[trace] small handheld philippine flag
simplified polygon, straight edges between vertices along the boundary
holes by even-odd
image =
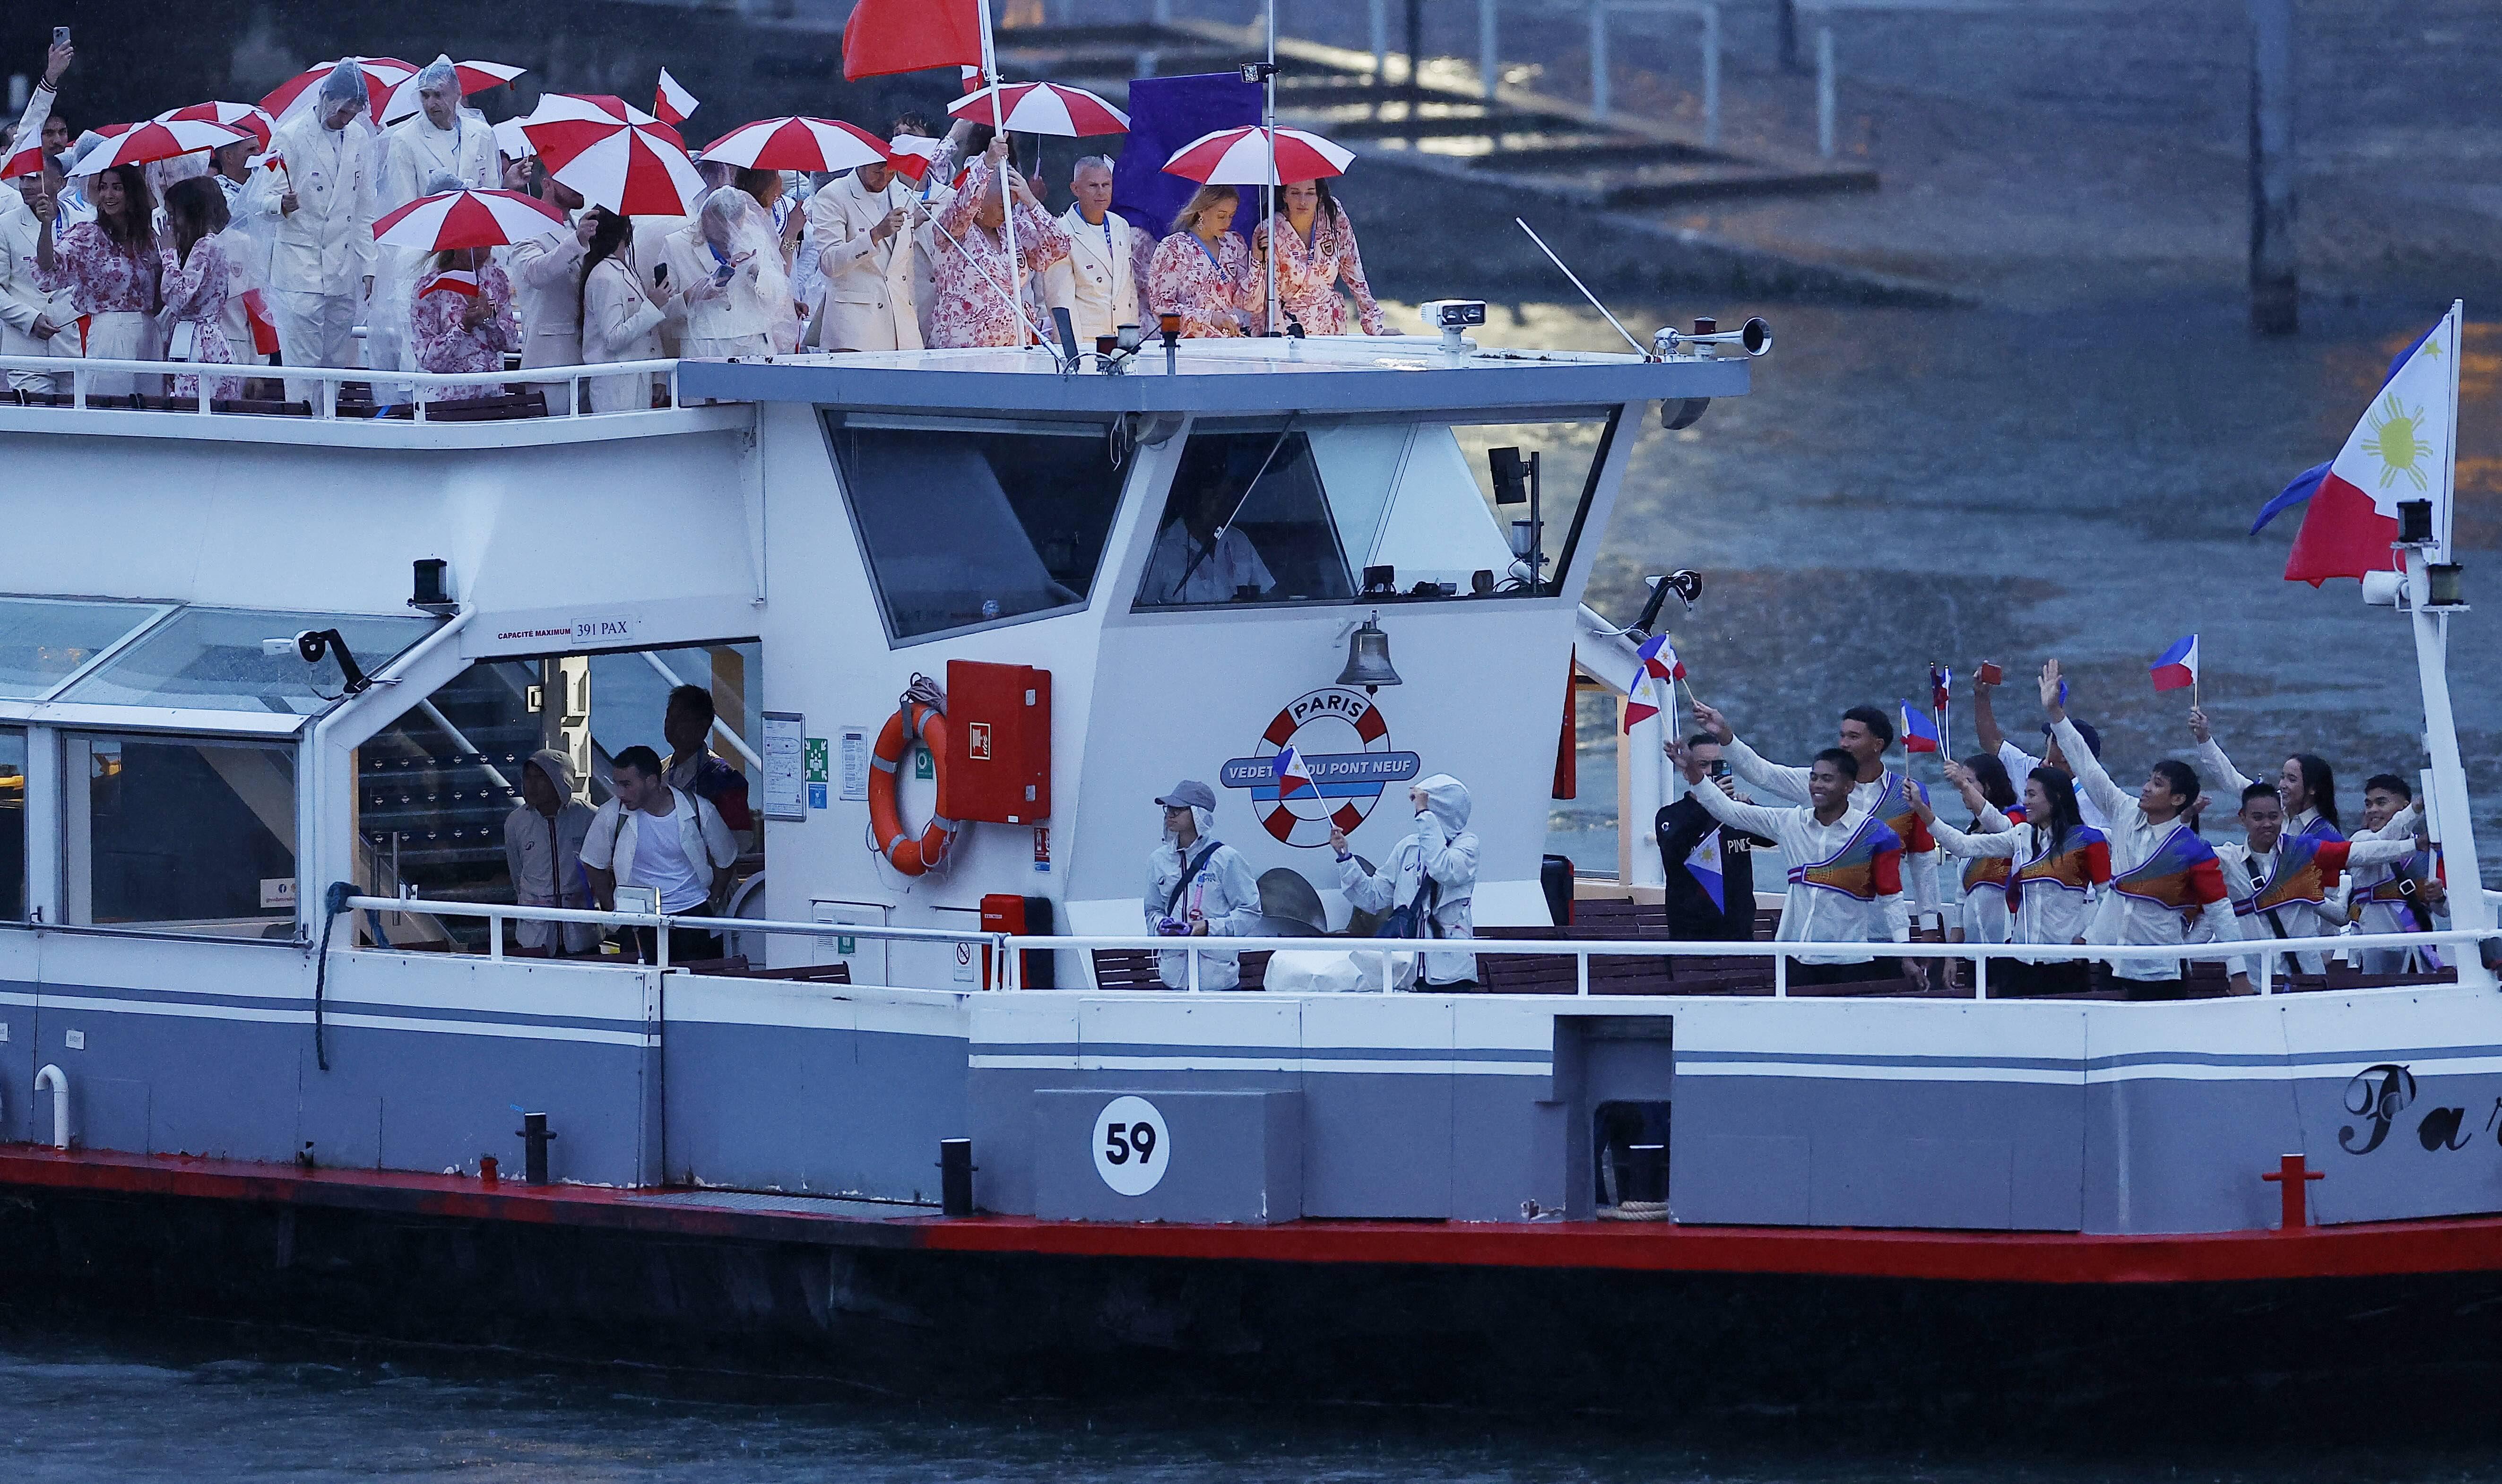
[[[1930,668],[1933,701],[1931,710],[1942,712],[1947,709],[1950,703],[1951,668],[1942,668],[1933,664]]]
[[[1686,671],[1665,633],[1646,640],[1637,651],[1637,655],[1649,674],[1663,680],[1674,681],[1684,680]]]
[[[1721,849],[1721,831],[1713,828],[1692,851],[1684,863],[1686,868],[1703,890],[1715,909],[1725,910],[1725,872]]]
[[[1633,687],[1626,696],[1622,712],[1622,729],[1628,734],[1634,726],[1659,714],[1662,708],[1659,702],[1658,683],[1646,667],[1638,673]]]
[[[1303,795],[1317,795],[1317,788],[1307,765],[1298,750],[1289,746],[1280,749],[1272,763],[1273,774],[1279,786],[1279,798],[1286,798]]]
[[[1941,751],[1940,737],[1935,725],[1928,716],[1911,708],[1906,700],[1900,703],[1901,738],[1907,753],[1936,753]]]
[[[2161,691],[2192,687],[2197,683],[2199,666],[2198,638],[2194,633],[2176,642],[2149,668],[2154,691]]]

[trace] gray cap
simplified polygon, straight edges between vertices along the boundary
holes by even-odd
[[[1167,794],[1154,800],[1158,805],[1167,808],[1185,807],[1214,810],[1216,799],[1210,787],[1200,781],[1183,779]]]

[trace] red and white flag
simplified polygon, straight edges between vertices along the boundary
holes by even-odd
[[[274,317],[268,307],[263,289],[255,287],[246,292],[243,301],[255,354],[270,354],[280,351],[280,342]]]
[[[671,76],[665,67],[659,71],[654,114],[661,120],[672,125],[682,123],[700,107],[699,101]]]
[[[843,75],[847,81],[951,66],[979,66],[984,56],[977,0],[858,0],[842,33]]]
[[[888,157],[891,168],[916,184],[923,181],[943,147],[943,140],[924,136],[900,135],[890,141]]]

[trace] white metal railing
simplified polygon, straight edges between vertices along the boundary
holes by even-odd
[[[1200,961],[1208,955],[1269,951],[1330,953],[1376,961],[1376,978],[1388,993],[1391,958],[1421,953],[1470,954],[1479,957],[1571,957],[1574,961],[1576,995],[1590,995],[1593,959],[1753,958],[1773,961],[1772,997],[1788,998],[1788,963],[1801,956],[1857,955],[1875,959],[1962,960],[1974,963],[1974,999],[1988,1000],[1988,966],[1993,961],[2155,961],[2257,959],[2257,994],[2275,995],[2275,961],[2279,956],[2435,947],[2465,950],[2487,940],[2502,941],[2502,930],[2451,929],[2445,931],[2231,940],[2190,945],[2052,945],[1905,942],[1901,943],[1702,942],[1665,939],[1532,939],[1180,938],[1150,935],[1060,936],[559,908],[361,895],[349,897],[344,909],[488,920],[491,932],[487,958],[504,959],[502,923],[510,920],[658,928],[655,967],[668,968],[667,929],[983,946],[990,951],[989,991],[1022,991],[1022,954],[1029,952],[1155,951],[1188,953],[1188,991],[1200,991]]]
[[[564,384],[565,395],[550,398],[550,416],[591,416],[584,383],[622,376],[666,375],[671,408],[679,405],[678,360],[669,359],[459,373],[384,371],[361,367],[341,368],[11,355],[0,355],[0,372],[71,378],[71,406],[58,411],[111,411],[113,399],[127,394],[112,392],[90,407],[92,380],[98,373],[119,376],[197,376],[196,413],[214,417],[265,419],[271,414],[217,411],[213,406],[213,382],[223,378],[319,384],[311,415],[321,421],[338,420],[338,388],[351,382],[396,389],[510,385],[524,388]],[[457,405],[457,399],[420,397],[413,400],[413,422],[428,422],[428,408]],[[631,416],[640,409],[598,416]],[[10,405],[0,388],[0,406]]]
[[[1607,122],[1611,106],[1609,41],[1611,17],[1623,14],[1691,15],[1699,20],[1705,148],[1717,148],[1720,138],[1720,80],[1722,55],[1720,7],[1716,0],[1589,0],[1589,42],[1591,80],[1591,111],[1598,122]]]

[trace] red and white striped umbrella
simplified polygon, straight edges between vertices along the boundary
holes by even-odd
[[[615,96],[549,94],[522,127],[552,176],[592,204],[625,216],[682,216],[691,214],[704,185],[688,158],[683,138],[673,129]]]
[[[1260,126],[1242,126],[1209,133],[1175,152],[1162,169],[1207,185],[1260,186],[1341,176],[1354,157],[1351,152],[1308,131],[1284,127],[1275,128],[1275,174],[1269,171],[1269,147]]]
[[[799,117],[785,117],[760,120],[731,131],[705,148],[702,156],[706,162],[722,162],[752,169],[836,172],[887,161],[887,143],[869,132],[838,120]]]
[[[1088,90],[1048,83],[1002,84],[997,90],[999,108],[1006,114],[1006,131],[1066,137],[1075,137],[1127,132],[1131,123],[1126,114]],[[949,105],[949,114],[997,127],[989,88],[967,94]]]
[[[454,63],[463,96],[506,85],[528,70],[524,67],[475,60]],[[417,115],[423,108],[415,73],[395,86],[378,120],[387,124]]]
[[[266,150],[275,128],[275,120],[269,113],[253,105],[220,101],[203,103],[156,115],[156,122],[204,121],[249,132],[259,150]]]
[[[376,220],[372,233],[379,244],[438,252],[465,248],[512,246],[552,236],[566,229],[567,223],[560,214],[525,193],[497,189],[463,189],[421,197]]]
[[[188,120],[177,122],[155,121],[127,126],[90,148],[71,165],[69,174],[88,177],[115,166],[143,164],[217,148],[253,138],[247,131],[205,121]]]
[[[415,65],[396,58],[343,58],[353,62],[367,81],[370,118],[379,124],[382,111],[396,88],[419,71]],[[308,107],[320,84],[336,68],[336,61],[319,64],[289,80],[260,101],[260,107],[283,124],[302,107]]]

